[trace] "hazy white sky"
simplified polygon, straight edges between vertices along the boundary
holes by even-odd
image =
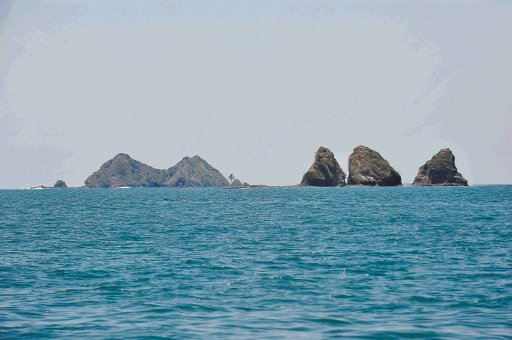
[[[443,146],[453,149],[459,171],[473,184],[512,182],[512,1],[189,1],[4,1],[0,2],[0,188],[15,188],[54,183],[58,178],[78,187],[100,164],[122,151],[143,162],[159,168],[168,168],[185,156],[198,154],[226,175],[232,172],[243,181],[275,185],[297,184],[312,162],[315,150],[321,145],[331,148],[346,173],[348,154],[360,143],[378,150],[401,174],[404,182],[412,182],[419,167]]]

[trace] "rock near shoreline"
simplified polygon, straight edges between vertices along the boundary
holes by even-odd
[[[468,182],[458,171],[455,165],[455,157],[449,148],[442,149],[422,166],[420,167],[417,175],[413,183],[416,186],[468,186]]]
[[[301,186],[346,186],[345,178],[345,174],[331,151],[324,147],[320,147],[316,153],[314,162],[309,169],[304,175],[301,182]]]
[[[354,149],[353,153],[349,156],[349,169],[348,184],[351,185],[376,186],[397,186],[402,184],[400,174],[376,151],[362,145],[360,145]]]

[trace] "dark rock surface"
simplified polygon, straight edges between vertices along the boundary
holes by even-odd
[[[165,186],[172,187],[215,186],[228,186],[229,183],[220,172],[212,167],[205,161],[198,156],[190,158],[186,157],[174,166],[166,170],[157,169],[133,159],[129,155],[121,153],[117,155],[112,159],[103,164],[100,169],[87,178],[85,182],[86,187],[106,188],[115,187],[161,187]]]
[[[309,169],[304,175],[301,182],[301,186],[346,186],[345,178],[345,174],[338,163],[333,154],[330,150],[324,147],[320,147],[316,153],[314,162]]]
[[[67,188],[67,186],[65,182],[61,180],[57,180],[53,187],[54,188],[59,188],[57,189],[63,188]]]
[[[467,180],[459,173],[455,165],[455,157],[449,148],[442,149],[422,166],[420,167],[417,175],[412,185],[419,186],[467,186],[468,184]]]
[[[402,184],[400,175],[378,152],[367,147],[360,145],[354,149],[353,153],[349,156],[349,168],[348,185],[354,185],[377,186],[396,186]]]

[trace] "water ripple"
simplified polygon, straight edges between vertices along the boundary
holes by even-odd
[[[512,328],[512,186],[478,186],[466,188],[290,188],[255,190],[175,189],[0,191],[0,338],[36,337],[53,338],[153,337],[188,338],[337,338],[341,337],[426,338],[510,337]]]

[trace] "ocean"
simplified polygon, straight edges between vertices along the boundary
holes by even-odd
[[[0,338],[131,338],[148,337],[221,339],[226,338],[461,338],[512,338],[512,186],[432,187],[405,187],[287,188],[250,189],[246,190],[149,188],[125,189],[0,190]]]

